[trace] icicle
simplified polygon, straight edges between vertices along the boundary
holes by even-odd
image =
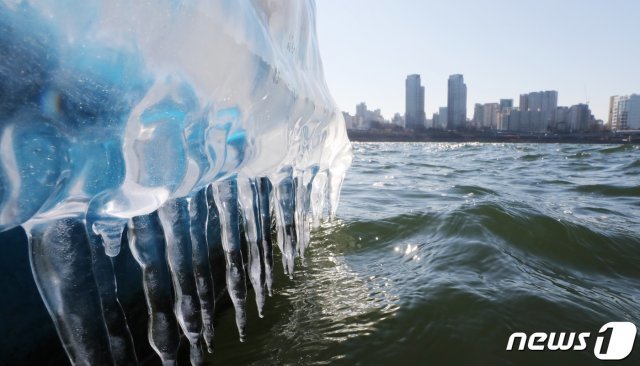
[[[344,178],[344,172],[340,171],[335,172],[333,171],[329,171],[328,178],[329,182],[328,189],[329,217],[331,221],[335,218],[339,201],[341,188]]]
[[[258,185],[260,217],[262,233],[262,244],[263,261],[265,268],[265,278],[266,286],[270,296],[272,296],[272,285],[273,281],[272,277],[273,267],[273,253],[271,233],[271,219],[269,203],[271,187],[268,178],[263,177],[257,180]]]
[[[249,277],[254,290],[259,317],[263,317],[262,313],[265,302],[265,268],[262,241],[263,232],[261,226],[260,209],[259,204],[258,187],[255,179],[244,176],[237,177],[238,187],[238,201],[243,213],[244,221],[244,231],[248,246]]]
[[[311,199],[312,185],[317,174],[318,170],[318,166],[313,166],[306,170],[301,176],[297,177],[296,192],[296,221],[297,228],[299,254],[301,258],[304,258],[304,253],[310,242],[310,228],[309,214],[311,210]]]
[[[290,278],[293,277],[296,249],[296,231],[294,219],[295,211],[295,184],[292,175],[292,171],[289,167],[277,183],[274,183],[274,192],[276,204],[276,221],[278,228],[278,239],[283,241],[279,242],[283,255],[283,263],[285,270],[285,274],[289,274]]]
[[[305,236],[306,228],[306,216],[304,204],[306,190],[303,181],[302,174],[298,174],[294,179],[295,195],[295,217],[294,215],[296,231],[297,254],[304,260],[304,252],[306,248]]]
[[[286,275],[288,274],[288,270],[287,260],[284,254],[285,231],[284,229],[285,225],[281,207],[276,196],[276,190],[273,188],[271,197],[275,227],[276,235],[276,243],[279,249],[281,254],[281,258],[284,274]]]
[[[75,218],[63,218],[51,221],[33,224],[28,223],[24,225],[29,241],[29,253],[33,275],[41,296],[53,321],[66,352],[72,364],[89,365],[102,365],[113,364],[109,341],[100,303],[98,291],[93,273],[89,245],[83,221]]]
[[[92,261],[93,271],[99,294],[109,339],[111,351],[115,365],[138,365],[133,339],[126,321],[126,317],[117,296],[117,285],[111,258],[106,255],[103,246],[101,238],[90,230],[87,230]]]
[[[239,217],[237,198],[237,184],[235,176],[216,183],[212,186],[213,197],[218,208],[221,226],[223,248],[225,253],[226,265],[226,275],[228,292],[234,305],[236,313],[236,321],[241,342],[243,342],[245,337],[246,319],[245,307],[246,299],[246,284],[243,259],[240,246]]]
[[[226,262],[226,255],[223,247],[222,238],[220,216],[213,195],[213,185],[208,185],[206,192],[208,211],[206,226],[206,235],[208,251],[212,277],[215,284],[224,283],[226,284],[219,289],[215,288],[216,301],[223,293],[228,293],[226,283],[227,279]]]
[[[206,196],[208,208],[206,226],[206,237],[212,276],[214,279],[214,284],[216,281],[216,275],[219,274],[221,269],[215,266],[214,262],[218,254],[223,253],[220,222],[220,217],[213,195],[213,186],[209,185],[206,190]],[[226,276],[226,270],[225,272],[225,278]]]
[[[131,252],[142,269],[144,290],[149,314],[149,340],[151,345],[160,357],[164,365],[176,365],[177,353],[179,343],[179,333],[178,324],[173,311],[173,300],[171,286],[171,280],[165,257],[165,241],[162,227],[157,212],[148,215],[135,217],[130,220],[128,226],[128,235]]]
[[[273,225],[276,232],[276,243],[281,253],[284,253],[283,242],[284,244],[284,230],[280,230],[281,224],[282,216],[280,208],[280,205],[277,200],[275,190],[271,189],[270,192],[270,197],[271,217],[273,217],[272,225]],[[282,261],[284,269],[284,273],[287,274],[286,261],[284,256],[282,256]],[[272,189],[273,185],[271,181],[269,181],[269,185]]]
[[[203,328],[203,336],[209,353],[213,352],[215,298],[214,283],[212,277],[209,255],[206,236],[207,216],[207,204],[206,189],[202,189],[192,197],[189,203],[190,226],[190,230],[192,246],[192,255],[195,279],[200,303]]]
[[[337,155],[333,162],[331,163],[331,167],[328,172],[328,195],[327,193],[329,204],[329,217],[331,221],[335,218],[339,201],[341,188],[347,171],[352,162],[352,150],[350,144],[345,144]]]
[[[187,198],[179,198],[168,201],[157,211],[165,234],[167,257],[175,294],[175,314],[184,333],[191,345],[191,356],[192,364],[202,364],[202,351],[199,344],[199,340],[202,329],[202,321],[192,259],[192,247],[190,231],[190,225],[189,204]]]
[[[312,185],[311,200],[311,208],[313,219],[313,226],[318,229],[324,217],[324,205],[326,198],[327,176],[326,172],[322,171],[316,175]]]
[[[110,257],[114,257],[118,255],[120,251],[122,236],[126,222],[125,220],[117,219],[112,219],[108,220],[99,220],[90,224],[93,232],[101,237],[105,252]]]

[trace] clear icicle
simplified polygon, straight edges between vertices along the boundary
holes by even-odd
[[[283,263],[286,275],[288,273],[291,279],[293,276],[296,252],[296,232],[294,216],[295,214],[295,183],[293,178],[291,169],[288,169],[280,179],[274,186],[275,204],[277,205],[276,212],[278,235],[279,242],[283,255]]]
[[[342,185],[347,171],[352,162],[352,152],[350,143],[342,146],[342,148],[333,161],[329,170],[327,178],[328,180],[328,195],[327,193],[329,204],[329,217],[331,221],[335,218],[338,206]]]
[[[306,214],[304,211],[305,207],[304,206],[305,187],[303,183],[303,178],[301,173],[294,178],[295,196],[295,221],[296,231],[297,253],[303,260],[306,247],[305,237],[306,227]]]
[[[90,230],[87,230],[89,240],[93,271],[99,294],[106,327],[108,333],[111,351],[115,366],[126,365],[137,365],[138,363],[132,336],[126,321],[126,317],[122,307],[117,296],[117,285],[111,258],[105,254],[101,237],[97,235]]]
[[[125,223],[126,225],[126,220],[118,219],[111,219],[107,220],[103,219],[98,220],[94,222],[87,221],[93,233],[99,235],[102,239],[102,244],[103,244],[105,253],[110,257],[114,257],[119,254]],[[90,213],[86,217],[93,217]]]
[[[312,186],[318,171],[318,166],[313,166],[305,171],[297,180],[298,184],[296,184],[296,219],[301,220],[297,222],[298,232],[298,245],[300,257],[304,258],[304,253],[310,242],[310,233],[311,227],[309,218],[309,214],[311,210],[311,198]]]
[[[64,218],[35,224],[28,223],[24,225],[29,241],[29,253],[33,275],[41,296],[52,319],[70,361],[75,365],[109,365],[113,364],[109,341],[100,303],[100,299],[93,272],[89,245],[83,221],[75,218]]]
[[[284,226],[281,222],[282,218],[281,209],[277,199],[275,189],[270,190],[271,195],[270,199],[272,211],[271,212],[275,225],[276,237],[276,243],[281,253],[284,253],[283,242],[284,244],[284,230],[279,229]],[[287,274],[287,270],[286,261],[284,255],[282,257],[282,261],[284,269],[284,273]],[[274,187],[270,180],[270,187]]]
[[[255,179],[244,176],[237,177],[238,193],[238,201],[243,213],[244,221],[244,231],[248,246],[249,277],[254,290],[259,317],[263,317],[263,310],[265,302],[265,266],[263,260],[264,256],[263,254],[261,221],[260,212],[258,187]]]
[[[285,239],[284,220],[282,212],[281,207],[277,198],[276,189],[272,189],[271,200],[272,204],[276,235],[276,243],[279,249],[281,254],[281,258],[284,274],[288,274],[287,267],[287,260],[284,254],[284,245]]]
[[[213,352],[215,301],[214,283],[212,278],[210,262],[206,236],[207,216],[207,204],[206,189],[202,189],[192,197],[189,203],[190,226],[190,230],[192,246],[192,255],[194,272],[201,310],[203,335],[209,353]]]
[[[215,263],[217,258],[221,253],[224,257],[224,250],[222,247],[220,220],[220,216],[213,196],[213,186],[209,185],[206,190],[206,196],[208,208],[206,226],[206,237],[212,276],[215,283],[220,281],[215,279],[221,272],[222,268],[218,268]]]
[[[179,342],[179,328],[173,309],[173,300],[170,275],[165,257],[165,240],[163,230],[157,212],[148,215],[135,217],[130,220],[128,226],[128,238],[131,251],[142,270],[144,290],[149,314],[149,341],[151,345],[161,358],[163,365],[176,365]]]
[[[246,282],[240,240],[239,215],[237,197],[237,182],[235,176],[215,183],[212,187],[213,198],[218,209],[220,220],[222,242],[225,255],[226,265],[226,276],[228,292],[234,305],[236,314],[236,321],[241,342],[244,341],[246,330],[246,315],[245,311],[246,297]]]
[[[325,171],[320,171],[316,176],[312,185],[311,198],[311,210],[313,218],[313,226],[318,229],[324,217],[324,204],[326,200],[327,175]]]
[[[265,283],[270,296],[272,296],[272,289],[273,279],[272,275],[273,271],[273,251],[271,233],[271,223],[270,206],[269,208],[271,186],[267,177],[258,178],[257,185],[258,183],[260,218],[260,227],[262,231],[262,244],[263,261],[265,268]]]
[[[178,198],[167,202],[157,211],[165,234],[167,257],[175,294],[175,314],[184,333],[191,345],[191,356],[192,364],[199,364],[203,362],[199,340],[202,330],[202,322],[199,299],[196,284],[192,259],[192,247],[190,229],[189,201],[185,198]]]
[[[215,284],[226,283],[227,279],[226,264],[226,255],[223,247],[222,238],[220,216],[213,195],[213,185],[208,185],[206,192],[208,211],[206,226],[206,237],[210,263],[211,267],[211,274]],[[227,286],[225,285],[215,291],[216,300],[228,290]]]
[[[328,177],[329,181],[328,190],[329,214],[330,221],[335,218],[339,201],[341,188],[344,178],[344,173],[340,171],[336,172],[330,170]]]

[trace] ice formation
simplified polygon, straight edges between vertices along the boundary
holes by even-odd
[[[76,1],[32,0],[0,0],[0,232],[21,225],[27,233],[33,275],[70,360],[75,364],[136,364],[135,348],[119,299],[110,257],[118,255],[125,227],[131,251],[141,268],[148,311],[149,342],[165,364],[175,364],[181,335],[190,342],[192,364],[201,363],[203,346],[211,352],[214,347],[213,271],[209,256],[212,244],[221,242],[225,253],[227,288],[234,305],[240,338],[245,336],[247,279],[253,288],[260,316],[266,295],[272,292],[273,257],[270,228],[274,220],[285,272],[292,276],[295,256],[304,255],[312,225],[335,212],[342,180],[351,160],[351,149],[342,118],[326,88],[315,32],[315,4],[313,0]],[[241,235],[246,236],[248,258],[242,258]]]

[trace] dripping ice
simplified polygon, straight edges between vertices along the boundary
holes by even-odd
[[[27,234],[33,276],[72,364],[137,364],[135,346],[118,296],[111,258],[118,255],[126,229],[130,250],[140,266],[148,315],[148,341],[165,365],[176,364],[178,344],[183,336],[190,345],[192,365],[202,363],[204,352],[213,352],[215,347],[213,274],[223,270],[234,307],[239,339],[246,337],[246,306],[256,306],[260,317],[267,297],[273,292],[273,248],[271,226],[275,221],[277,245],[283,256],[282,271],[293,277],[295,258],[306,253],[311,227],[335,215],[342,181],[352,159],[345,126],[326,87],[316,38],[314,1],[218,0],[185,2],[71,1],[64,7],[51,0],[0,0],[0,202],[0,232],[21,225]],[[222,246],[227,268],[214,267],[209,256],[213,247]],[[255,304],[247,304],[247,291],[255,291]],[[245,255],[240,249],[242,239],[248,244]]]

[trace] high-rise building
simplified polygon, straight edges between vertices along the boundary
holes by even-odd
[[[415,130],[424,128],[424,124],[426,119],[425,110],[425,88],[421,84],[421,78],[419,74],[408,75],[405,83],[406,89],[406,99],[405,120],[406,128],[413,129]]]
[[[565,106],[560,106],[556,108],[555,121],[555,130],[563,132],[568,132],[570,129],[570,108]]]
[[[448,96],[447,100],[448,116],[448,129],[460,129],[466,127],[467,110],[466,106],[467,102],[467,87],[461,74],[450,75],[448,82]]]
[[[577,104],[579,105],[574,105],[569,108],[569,126],[571,131],[582,132],[590,130],[591,112],[588,105],[584,104]]]
[[[505,108],[501,108],[498,118],[496,129],[505,131],[513,129],[510,125],[510,117],[514,109],[511,107],[503,107]]]
[[[477,103],[474,105],[473,124],[475,127],[480,128],[483,126],[484,122],[484,107],[481,103]]]
[[[438,112],[439,118],[439,128],[446,129],[448,128],[448,108],[446,107],[440,107]]]
[[[640,95],[632,94],[629,98],[628,105],[627,104],[628,111],[628,115],[627,113],[628,118],[627,123],[628,129],[640,129]]]
[[[610,99],[608,115],[608,126],[613,130],[617,130],[619,126],[618,117],[618,113],[617,109],[619,106],[618,102],[619,96],[611,96]]]
[[[509,130],[513,128],[510,126],[509,121],[510,114],[512,113],[513,107],[513,99],[500,99],[499,110],[497,114],[496,129],[501,130]]]
[[[431,127],[435,129],[439,129],[440,127],[440,117],[438,113],[436,112],[437,113],[433,113],[432,118],[432,125]]]
[[[558,91],[541,91],[520,95],[520,101],[519,110],[522,112],[540,112],[540,115],[535,114],[531,128],[534,130],[544,131],[549,127],[553,127],[555,124],[555,117],[558,100]]]
[[[611,129],[614,130],[640,129],[640,95],[633,94],[629,96],[613,96],[610,98],[609,117],[608,123]]]
[[[498,120],[500,111],[500,105],[497,103],[486,103],[483,107],[484,116],[483,121],[483,125],[480,127],[487,129],[496,129],[498,124]]]
[[[487,129],[496,129],[498,126],[498,121],[501,109],[499,103],[488,103],[482,104],[476,103],[474,107],[474,111],[473,124],[476,128]]]

